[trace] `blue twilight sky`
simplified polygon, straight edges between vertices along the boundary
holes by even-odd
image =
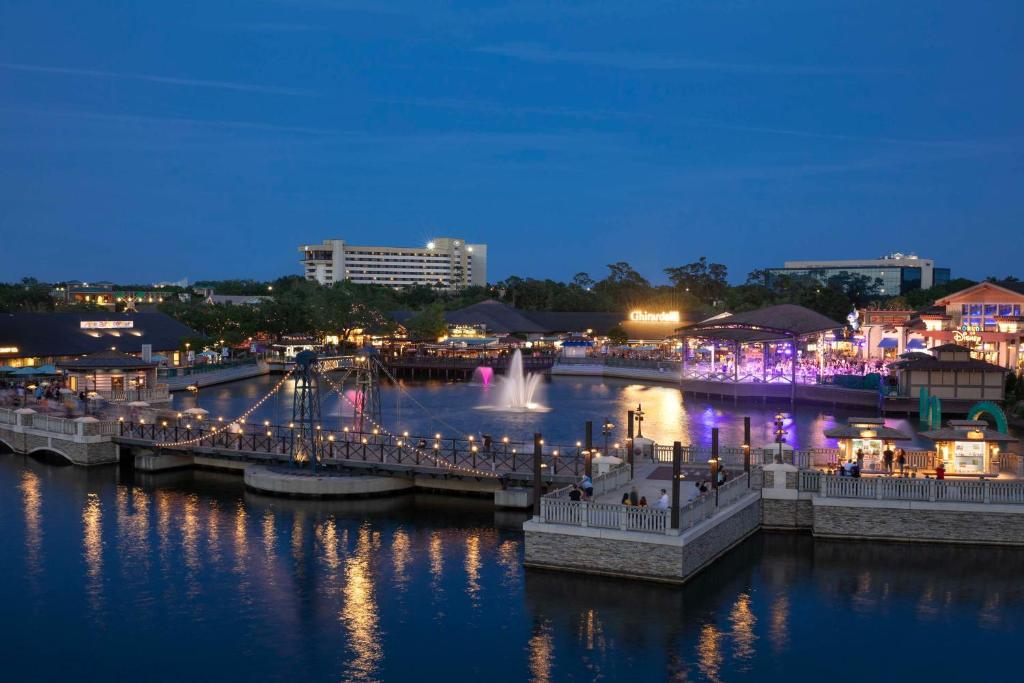
[[[877,256],[892,250],[915,251],[968,277],[1024,273],[1020,267],[1024,130],[1024,7],[1019,0],[968,2],[865,0],[736,0],[550,3],[532,0],[481,3],[363,0],[207,0],[188,2],[0,0],[0,281],[24,276],[151,281],[184,277],[269,277],[299,272],[297,245],[327,238],[400,245],[448,235],[489,243],[491,281],[513,274],[566,279],[581,269],[603,278],[606,263],[624,259],[658,282],[663,268],[706,256],[729,265],[731,280],[787,259]]]

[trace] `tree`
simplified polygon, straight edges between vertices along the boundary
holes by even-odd
[[[874,297],[885,294],[881,278],[872,278],[862,274],[843,271],[828,278],[825,282],[827,286],[841,290],[852,303],[858,306],[862,306],[866,304]]]
[[[712,303],[723,298],[729,287],[727,280],[727,269],[725,265],[718,263],[708,263],[706,257],[701,256],[698,261],[682,266],[664,269],[670,280],[677,289],[691,294],[703,303]]]
[[[578,272],[572,279],[571,284],[585,290],[589,290],[594,286],[595,282],[586,272]]]
[[[405,326],[410,338],[414,340],[435,340],[447,334],[447,323],[444,316],[444,309],[441,304],[435,303],[418,312],[409,319]]]

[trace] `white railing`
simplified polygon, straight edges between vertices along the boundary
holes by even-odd
[[[541,499],[541,519],[546,523],[662,534],[672,533],[670,509],[632,506],[612,503],[577,502],[569,500],[560,490],[547,495]],[[749,493],[748,475],[744,473],[719,487],[717,491],[708,492],[680,507],[680,529],[685,530],[711,517],[718,511],[733,504]]]
[[[822,473],[816,470],[805,470],[798,471],[798,491],[818,492],[820,489],[820,478]]]
[[[13,425],[17,424],[17,416],[13,409],[0,409],[0,424],[4,424]]]
[[[820,496],[834,497],[889,500],[955,502],[990,504],[1024,504],[1024,481],[1005,481],[940,480],[900,477],[856,478],[818,474]],[[804,473],[801,473],[801,490],[815,490],[805,487]]]
[[[806,450],[783,450],[782,461],[787,464],[794,464],[799,467],[809,467],[816,457],[828,463],[835,463],[835,457],[828,461],[826,456],[816,455],[816,451],[827,450],[838,453],[838,449],[810,449]],[[694,465],[707,465],[713,456],[710,446],[682,446],[682,463]],[[742,447],[733,447],[725,446],[719,448],[719,457],[723,465],[729,468],[743,467],[744,462],[744,451]],[[755,465],[775,463],[777,448],[751,448],[751,464]],[[654,444],[653,459],[659,462],[671,463],[673,458],[673,445]]]
[[[145,387],[137,389],[107,390],[98,392],[101,397],[111,402],[152,401],[163,401],[170,400],[170,392],[167,384],[158,384],[152,387]]]
[[[32,428],[41,431],[66,435],[76,435],[78,432],[78,423],[68,419],[53,417],[41,414],[36,414],[32,416]]]

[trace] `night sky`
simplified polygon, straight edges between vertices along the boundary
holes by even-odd
[[[88,3],[0,0],[0,281],[21,278],[139,281],[240,277],[268,278],[299,272],[297,246],[331,237],[372,244],[420,244],[438,235],[489,243],[491,282],[512,274],[567,279],[580,270],[602,278],[608,262],[626,260],[654,281],[665,281],[660,269],[705,256],[728,265],[732,281],[788,259],[874,257],[889,251],[914,251],[963,277],[1020,274],[1024,122],[1024,20],[1020,0],[975,3],[844,0],[581,2],[552,7],[547,2],[469,3],[302,0]]]

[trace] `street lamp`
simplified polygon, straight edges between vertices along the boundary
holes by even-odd
[[[610,420],[609,418],[606,418],[602,426],[602,433],[604,437],[604,452],[607,456],[608,452],[608,444],[609,438],[615,426]]]
[[[635,412],[635,419],[637,423],[637,438],[643,438],[642,429],[642,424],[644,417],[644,412],[640,403],[639,402],[637,408]]]
[[[782,464],[783,445],[787,432],[784,428],[784,417],[782,413],[777,413],[775,417],[775,440],[778,445],[778,452],[776,458],[776,462]]]

